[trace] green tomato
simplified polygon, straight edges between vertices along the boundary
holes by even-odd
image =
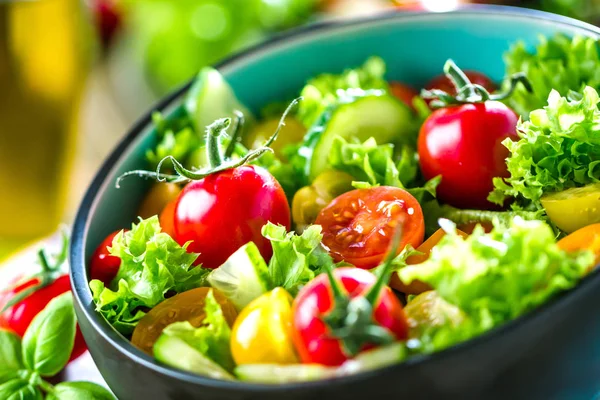
[[[306,128],[294,118],[288,116],[285,121],[285,124],[282,128],[276,140],[272,143],[271,147],[278,158],[286,160],[282,150],[288,145],[297,143],[302,141],[306,132]],[[250,149],[254,149],[263,146],[268,139],[276,130],[280,121],[279,117],[264,121],[254,126],[243,139],[243,144]]]
[[[591,224],[600,222],[600,182],[582,187],[569,189],[559,192],[549,194],[542,197],[541,202],[550,220],[560,229],[567,233],[573,232],[580,228]]]
[[[447,302],[440,297],[436,291],[431,290],[422,293],[416,296],[405,306],[404,310],[408,319],[410,328],[409,337],[418,339],[428,330],[449,325],[457,328],[465,319],[465,314],[457,307]]]
[[[296,227],[296,230],[300,232],[307,226],[314,223],[320,211],[332,201],[336,197],[348,191],[353,189],[352,185],[353,177],[346,173],[335,170],[327,170],[317,176],[314,182],[309,186],[305,186],[296,193],[292,201],[292,217]]]

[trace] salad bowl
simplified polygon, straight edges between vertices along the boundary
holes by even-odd
[[[71,274],[79,324],[93,358],[106,381],[119,399],[292,399],[336,398],[357,399],[376,397],[479,399],[592,399],[600,390],[600,275],[597,270],[585,277],[575,289],[565,292],[534,311],[468,341],[431,355],[416,356],[400,364],[351,376],[305,383],[292,383],[275,386],[213,379],[176,370],[159,363],[135,347],[114,329],[95,310],[90,289],[87,262],[97,246],[106,235],[134,220],[137,208],[150,182],[133,179],[123,183],[119,190],[114,186],[117,177],[130,170],[143,169],[145,152],[157,142],[149,113],[140,119],[106,161],[94,179],[81,205],[74,225],[70,252]],[[388,77],[422,86],[429,77],[438,74],[447,59],[451,58],[465,68],[481,71],[499,82],[503,77],[502,54],[518,39],[533,46],[541,35],[549,36],[559,33],[600,38],[600,30],[584,23],[550,14],[505,7],[474,7],[448,13],[390,13],[364,19],[317,24],[273,39],[266,43],[230,58],[217,66],[242,103],[254,111],[271,102],[293,97],[309,77],[325,71],[338,71],[358,64],[371,55],[381,56],[388,65]],[[153,108],[169,115],[181,114],[183,97],[189,85],[167,97]]]

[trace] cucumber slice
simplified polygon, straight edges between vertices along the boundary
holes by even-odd
[[[154,355],[157,360],[172,367],[216,379],[234,380],[235,378],[215,362],[206,357],[184,341],[175,337],[163,334],[159,338],[154,346]]]
[[[338,375],[349,375],[368,371],[381,368],[399,363],[405,360],[407,353],[404,343],[397,342],[358,354],[355,358],[347,361],[338,369]]]
[[[269,384],[277,384],[312,381],[350,375],[381,368],[402,362],[407,357],[406,346],[402,343],[394,343],[361,353],[353,359],[347,361],[339,367],[328,367],[317,364],[293,364],[289,365],[269,364],[249,364],[237,366],[234,372],[238,379],[249,382]]]
[[[267,292],[271,287],[268,268],[257,247],[253,242],[250,242],[240,248],[228,258],[226,262],[218,268],[214,270],[209,274],[207,279],[209,284],[214,288],[221,292],[236,308],[239,311],[254,299]]]
[[[269,364],[246,364],[235,367],[235,375],[241,380],[254,383],[277,384],[314,381],[335,377],[337,368],[327,367],[316,364],[293,364],[289,365]]]
[[[314,148],[309,160],[309,177],[310,181],[314,180],[317,176],[327,168],[329,153],[335,136],[340,136],[347,139],[357,138],[362,142],[371,137],[375,138],[378,144],[393,143],[398,145],[411,143],[415,141],[413,116],[409,108],[394,98],[388,95],[371,95],[357,99],[351,103],[341,105],[334,110],[323,131],[319,133],[318,141],[313,137],[309,138],[314,144]]]
[[[218,71],[209,67],[201,69],[194,83],[188,92],[185,102],[185,107],[188,113],[194,117],[197,132],[203,133],[208,125],[220,118],[233,117],[234,110],[238,110],[242,112],[247,120],[251,120],[252,116],[248,109],[239,102],[233,90]]]

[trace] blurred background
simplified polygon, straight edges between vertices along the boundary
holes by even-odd
[[[457,0],[164,0],[0,0],[0,260],[30,242],[52,233],[61,222],[69,223],[86,188],[98,167],[130,125],[159,98],[189,80],[202,66],[214,63],[237,51],[261,42],[271,35],[301,25],[325,19],[354,17],[392,9],[440,12],[451,10],[468,3],[495,3],[540,9],[577,18],[596,24],[600,23],[600,0],[461,1]]]

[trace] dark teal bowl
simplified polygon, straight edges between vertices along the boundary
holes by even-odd
[[[98,172],[80,207],[73,230],[70,256],[78,320],[91,353],[108,384],[120,399],[259,399],[263,400],[336,398],[349,399],[407,398],[590,400],[600,391],[600,275],[597,271],[586,278],[578,287],[528,315],[470,341],[433,355],[414,358],[402,364],[355,376],[311,383],[269,386],[215,380],[175,370],[162,365],[135,348],[95,312],[87,282],[89,277],[86,261],[103,238],[112,231],[129,225],[148,186],[143,180],[130,179],[118,190],[114,186],[116,177],[126,171],[145,167],[144,154],[156,141],[148,113],[134,126]],[[478,7],[445,14],[394,13],[358,20],[318,24],[274,39],[225,61],[218,67],[235,90],[240,100],[255,110],[268,103],[295,95],[307,79],[320,72],[335,71],[360,64],[370,55],[379,55],[386,60],[390,78],[420,85],[440,72],[446,59],[453,58],[462,68],[480,70],[499,81],[503,76],[502,55],[514,41],[521,39],[532,46],[540,35],[552,35],[558,32],[600,37],[600,30],[590,25],[549,14],[504,7]],[[153,108],[169,114],[179,112],[186,86]]]

